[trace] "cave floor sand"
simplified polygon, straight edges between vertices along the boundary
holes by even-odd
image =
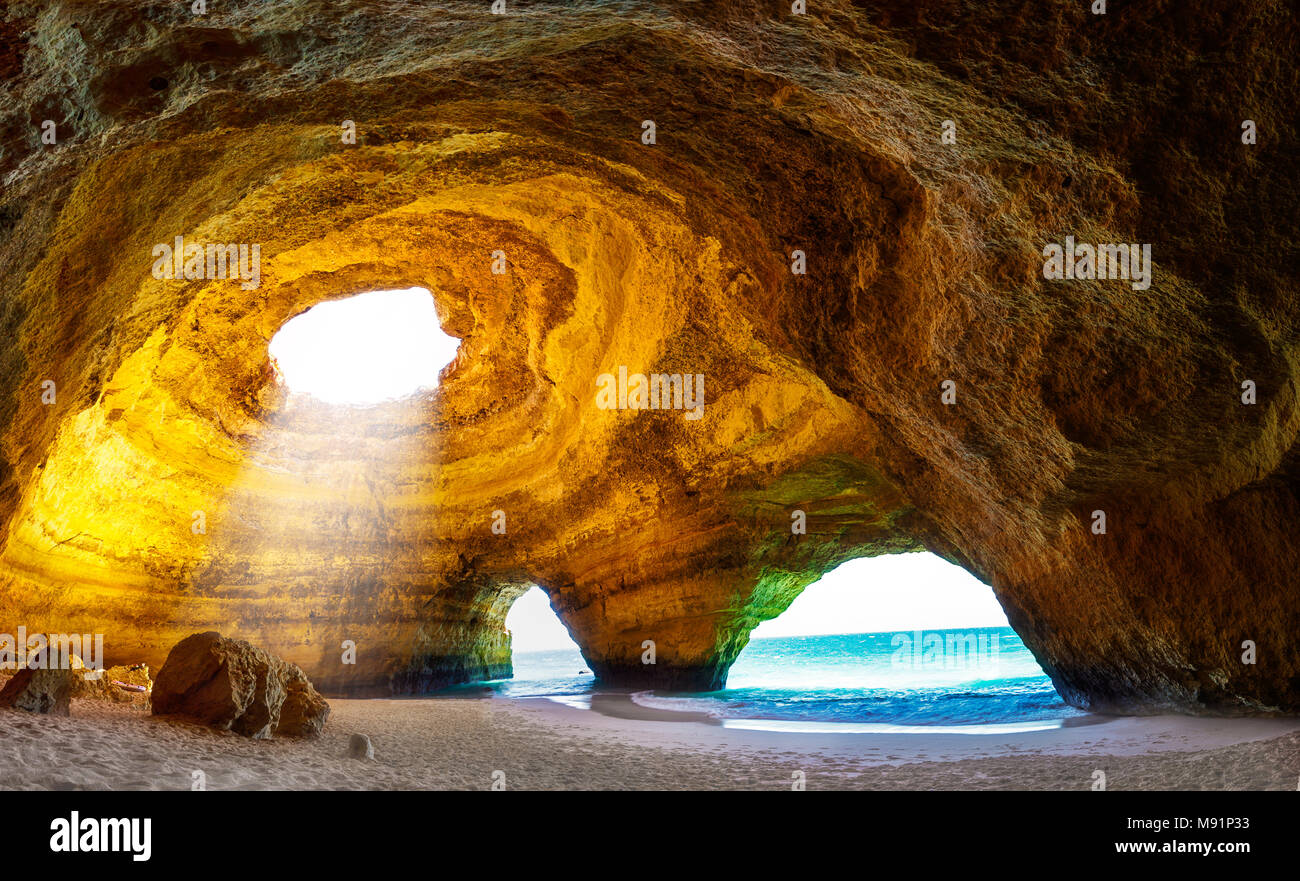
[[[807,789],[1090,789],[1094,770],[1105,770],[1109,789],[1295,789],[1300,775],[1300,719],[1208,719],[1167,716],[1116,719],[1093,725],[1001,735],[813,734],[739,730],[697,722],[621,718],[540,699],[423,699],[331,700],[332,715],[318,741],[256,741],[147,715],[137,708],[76,700],[70,717],[39,716],[0,709],[0,789],[190,789],[194,771],[202,771],[208,789],[487,789],[501,770],[510,789],[788,789],[795,771],[805,773]],[[350,734],[366,733],[374,744],[376,761],[362,762],[343,757]]]

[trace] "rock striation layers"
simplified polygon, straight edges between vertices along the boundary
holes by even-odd
[[[1057,0],[1014,11],[966,0],[817,1],[804,16],[770,2],[518,4],[496,17],[485,3],[219,3],[197,17],[187,4],[64,1],[0,7],[0,624],[105,635],[109,661],[158,663],[183,636],[207,628],[240,635],[300,666],[326,693],[405,693],[510,671],[506,611],[529,584],[541,584],[597,674],[615,684],[716,688],[757,623],[780,613],[806,585],[848,558],[929,549],[983,578],[1067,701],[1097,710],[1249,712],[1300,711],[1300,470],[1297,325],[1296,24],[1286,4],[1145,3],[1093,16],[1087,4]],[[411,285],[428,288],[460,350],[435,393],[349,413],[288,400],[267,355],[267,341],[286,320],[323,300]],[[1151,245],[1151,282],[1043,278],[1043,248],[1074,240]],[[596,406],[599,376],[703,376],[704,413]],[[155,273],[159,247],[186,243],[259,246],[257,285],[206,272]]]

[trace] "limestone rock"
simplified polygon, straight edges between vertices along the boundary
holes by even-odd
[[[295,665],[291,665],[285,686],[286,694],[275,731],[275,735],[295,737],[314,737],[319,736],[329,715],[330,709],[328,703],[316,690],[303,672]]]
[[[373,745],[367,735],[354,733],[349,739],[348,756],[352,758],[366,760],[373,760],[374,756]]]
[[[66,716],[70,714],[70,702],[76,686],[77,673],[71,669],[27,667],[13,674],[0,692],[0,708],[14,708],[36,713]]]
[[[81,670],[74,681],[73,699],[98,700],[141,706],[148,706],[153,685],[148,666],[144,664],[114,666],[100,670]],[[144,690],[124,689],[115,683],[122,683]]]
[[[206,632],[183,639],[170,652],[153,686],[152,710],[155,715],[174,715],[259,740],[277,734],[289,736],[314,736],[320,733],[329,709],[299,668],[243,641],[225,638],[215,632]],[[286,706],[289,714],[281,720]]]
[[[716,688],[758,623],[782,613],[806,585],[849,558],[928,549],[982,578],[1065,699],[1084,708],[1148,712],[1300,712],[1300,402],[1297,117],[1299,20],[1282,0],[1137,4],[1097,17],[1079,0],[1008,4],[945,0],[816,3],[799,23],[769,0],[534,5],[525,17],[448,14],[441,4],[282,0],[270,16],[218,2],[199,21],[187,5],[125,0],[77,3],[8,3],[0,29],[0,616],[51,631],[110,631],[107,663],[161,662],[169,647],[197,630],[237,632],[303,669],[327,693],[416,692],[510,671],[506,612],[530,582],[542,586],[599,678],[613,684]],[[363,290],[423,285],[461,350],[431,394],[350,412],[290,400],[267,354],[268,338],[303,309]],[[205,716],[266,732],[281,684],[195,656],[193,700]],[[1076,241],[1151,244],[1152,281],[1044,279],[1045,245]],[[596,404],[601,375],[703,376],[703,419],[678,409],[605,409]],[[259,245],[259,282],[154,273],[156,248]],[[356,664],[338,664],[339,644],[363,645]],[[1258,144],[1241,142],[1244,119],[1259,123]],[[792,511],[806,512],[807,534],[791,534]],[[496,509],[509,516],[504,535],[487,524]]]

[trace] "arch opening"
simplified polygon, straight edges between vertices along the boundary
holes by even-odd
[[[725,689],[691,698],[675,695],[638,695],[637,703],[666,710],[703,709],[736,727],[808,730],[853,726],[876,732],[952,727],[966,731],[1056,727],[1083,713],[1065,704],[1031,652],[1012,629],[991,588],[960,568],[928,552],[857,559],[839,566],[803,591],[783,614],[758,626],[730,669]]]
[[[513,602],[506,616],[506,628],[510,632],[513,675],[511,679],[497,681],[497,690],[510,696],[557,695],[587,692],[595,685],[595,676],[569,632],[552,607],[548,595],[541,587],[533,585]]]
[[[356,407],[380,404],[436,388],[441,371],[455,358],[460,340],[443,332],[430,291],[417,287],[408,289],[372,291],[337,300],[323,302],[288,320],[272,338],[268,347],[277,378],[292,395],[305,395],[327,404]]]

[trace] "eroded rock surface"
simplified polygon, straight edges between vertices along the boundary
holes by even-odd
[[[153,684],[147,664],[116,665],[102,670],[82,670],[75,682],[73,697],[79,699],[100,700],[134,705],[147,708]]]
[[[354,733],[350,736],[347,755],[351,758],[362,760],[374,760],[374,754],[373,745],[367,735]]]
[[[51,630],[105,632],[109,660],[158,662],[177,639],[208,627],[246,637],[299,665],[327,692],[415,691],[510,671],[505,613],[530,582],[542,585],[596,672],[612,683],[716,687],[757,623],[780,613],[807,584],[848,558],[928,548],[985,579],[1067,701],[1100,710],[1300,711],[1300,525],[1297,376],[1295,20],[1285,4],[1146,3],[1094,17],[1084,2],[1045,2],[1013,13],[978,2],[817,2],[801,17],[772,2],[536,4],[494,17],[486,4],[219,3],[197,18],[187,5],[110,2],[10,3],[1,26],[0,373],[0,620]],[[267,340],[289,318],[321,300],[409,285],[431,290],[445,330],[464,341],[435,394],[353,413],[290,404],[268,361]],[[1045,281],[1041,251],[1069,234],[1081,241],[1151,243],[1155,267],[1148,291],[1121,281]],[[704,414],[597,408],[597,377],[619,370],[705,377]],[[261,283],[153,278],[154,248],[186,242],[260,244]],[[255,684],[227,673],[210,711],[233,725]],[[1242,120],[1257,121],[1258,143],[1242,144]],[[807,512],[807,535],[791,534],[792,512]],[[1093,511],[1106,512],[1107,533],[1092,533]]]
[[[0,708],[19,709],[35,713],[68,716],[79,673],[75,670],[53,667],[28,666],[13,673],[0,689]]]
[[[228,639],[213,631],[186,637],[170,651],[153,687],[152,708],[154,715],[173,715],[256,739],[283,736],[305,737],[319,735],[330,709],[299,668],[241,640]]]

